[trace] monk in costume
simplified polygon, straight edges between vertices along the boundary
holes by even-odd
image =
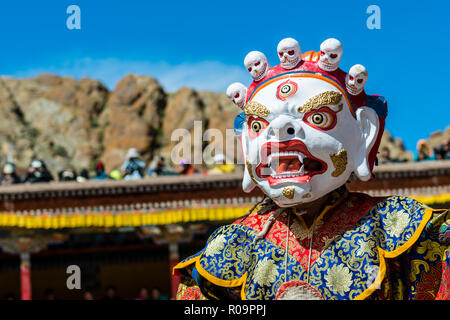
[[[353,65],[347,73],[338,67],[344,50],[338,39],[327,39],[321,44],[319,52],[302,53],[296,39],[288,38],[280,41],[277,51],[281,64],[271,68],[264,53],[252,51],[245,57],[244,64],[254,80],[248,88],[239,82],[228,86],[227,95],[244,112],[235,119],[235,130],[240,140],[245,163],[243,189],[247,192],[258,186],[266,195],[249,213],[231,224],[220,227],[210,236],[204,249],[179,263],[173,270],[183,278],[176,297],[180,299],[312,299],[448,299],[450,295],[449,273],[450,251],[449,214],[447,210],[434,210],[419,202],[403,196],[373,197],[366,194],[349,192],[344,185],[351,175],[363,181],[370,180],[387,113],[387,103],[382,96],[366,94],[364,88],[369,74],[362,64]]]

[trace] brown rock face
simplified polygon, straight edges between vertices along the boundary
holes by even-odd
[[[168,102],[163,123],[163,147],[162,154],[167,158],[178,164],[177,161],[182,157],[194,162],[197,166],[211,164],[212,158],[215,154],[222,153],[226,153],[230,160],[242,158],[240,147],[237,147],[237,140],[234,134],[233,127],[233,123],[235,116],[241,112],[225,95],[207,91],[198,92],[188,88],[181,88],[180,90],[169,96]]]
[[[413,159],[413,154],[405,149],[403,142],[400,138],[393,138],[390,133],[389,131],[385,130],[382,137],[378,151],[381,152],[381,150],[385,147],[389,148],[391,160],[392,159],[394,159],[412,161]]]
[[[72,164],[78,168],[89,167],[92,160],[99,156],[100,142],[97,138],[97,129],[95,122],[104,105],[108,94],[107,90],[100,82],[90,79],[77,80],[44,74],[35,78],[21,80],[5,78],[0,79],[0,106],[2,122],[0,134],[0,149],[3,155],[13,155],[17,167],[26,167],[34,156],[40,158],[46,162],[51,171],[56,172]]]
[[[225,95],[207,91],[198,92],[185,87],[174,93],[167,94],[155,79],[145,76],[128,75],[121,80],[113,91],[109,91],[98,81],[86,78],[79,80],[47,74],[43,74],[34,78],[24,79],[0,78],[0,164],[4,164],[8,156],[12,156],[19,172],[23,173],[34,157],[44,160],[53,174],[63,169],[71,167],[78,171],[83,168],[93,169],[96,161],[100,160],[104,161],[108,172],[121,167],[128,148],[136,148],[141,154],[144,161],[148,163],[156,154],[164,154],[170,161],[172,152],[179,143],[180,128],[191,137],[183,141],[187,150],[191,151],[192,159],[203,160],[202,151],[209,145],[207,161],[217,153],[227,152],[227,156],[231,159],[242,156],[232,130],[234,118],[241,111],[231,103]],[[192,145],[195,139],[200,150],[194,150]],[[230,137],[226,138],[226,128]],[[229,145],[225,147],[227,140]]]
[[[119,82],[113,92],[111,92],[105,108],[100,117],[100,126],[103,130],[103,145],[104,151],[101,159],[105,162],[107,171],[120,167],[129,148],[136,148],[140,153],[146,162],[152,158],[155,152],[161,146],[160,130],[167,97],[162,88],[155,79],[145,76],[140,76],[128,75]]]
[[[430,134],[430,138],[428,139],[429,143],[432,148],[437,148],[446,141],[450,139],[450,126],[446,126],[448,127],[445,130],[441,131],[437,131]]]
[[[237,163],[243,164],[243,160],[240,143],[236,137],[233,130],[235,117],[243,111],[234,105],[224,93],[217,93],[209,91],[204,91],[199,93],[206,106],[205,113],[206,119],[209,119],[208,124],[208,130],[207,135],[210,140],[208,143],[212,147],[212,151],[206,150],[205,153],[205,160],[208,161],[209,154],[213,155],[218,153],[222,153],[226,155],[228,159],[237,161]],[[220,137],[222,137],[222,141],[220,141]]]
[[[171,159],[178,164],[179,157],[192,161],[198,152],[195,151],[195,145],[200,143],[200,149],[202,145],[201,136],[207,126],[207,120],[204,112],[205,106],[198,93],[194,90],[184,87],[175,93],[169,96],[162,127],[163,145],[162,153],[167,159]],[[172,152],[174,153],[174,158],[170,157]]]

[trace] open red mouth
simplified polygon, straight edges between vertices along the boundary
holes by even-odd
[[[299,140],[289,140],[281,142],[269,142],[264,144],[261,148],[260,152],[261,158],[261,163],[255,168],[255,174],[260,178],[267,179],[270,185],[278,184],[288,182],[294,182],[301,183],[308,182],[314,175],[324,173],[327,169],[327,164],[323,161],[311,155],[305,144]]]

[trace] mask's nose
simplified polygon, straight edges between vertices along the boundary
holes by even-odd
[[[300,125],[298,119],[292,119],[286,116],[280,116],[279,118],[272,120],[269,128],[268,135],[269,138],[275,138],[278,140],[288,140],[293,138],[299,135],[303,131]]]

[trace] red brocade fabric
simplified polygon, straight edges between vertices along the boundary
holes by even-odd
[[[450,251],[446,251],[446,256],[447,262],[443,261],[442,266],[442,277],[441,281],[437,285],[439,286],[439,290],[436,296],[436,300],[450,300],[450,270],[449,266],[450,262]],[[434,279],[432,279],[433,284],[434,283]]]
[[[316,221],[314,230],[311,257],[311,267],[320,254],[333,240],[341,235],[347,230],[355,225],[357,221],[363,217],[368,210],[384,198],[374,198],[362,193],[349,193],[345,199],[339,199],[337,204],[328,211],[320,220]],[[303,268],[307,269],[308,265],[310,241],[310,233],[302,220],[292,215],[289,219],[289,253],[301,264]],[[273,224],[265,238],[274,244],[286,249],[286,226],[288,222],[288,218],[286,214],[282,214]],[[253,213],[244,220],[239,220],[235,222],[251,228],[257,232],[261,231],[270,214],[258,215],[257,213]]]

